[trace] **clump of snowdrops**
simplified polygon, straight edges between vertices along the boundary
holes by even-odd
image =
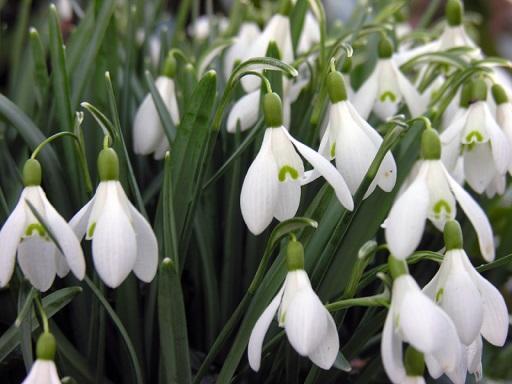
[[[3,333],[0,337],[1,382],[49,383],[92,383],[367,382],[422,383],[429,377],[458,383],[485,378],[510,379],[508,335],[512,215],[508,174],[512,172],[512,89],[505,59],[486,56],[467,30],[470,20],[460,0],[432,1],[415,29],[407,23],[408,5],[402,1],[359,1],[348,20],[327,23],[326,12],[320,0],[235,1],[225,14],[214,12],[210,1],[203,16],[195,1],[182,0],[168,12],[163,1],[59,1],[47,7],[20,1],[15,22],[6,29],[10,49],[0,54],[9,63],[7,83],[0,94],[0,221],[0,277]],[[444,6],[444,16],[436,21],[431,17]]]

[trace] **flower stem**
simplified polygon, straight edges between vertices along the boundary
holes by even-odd
[[[331,312],[335,312],[337,311],[355,306],[372,307],[377,307],[381,306],[388,307],[389,305],[389,293],[390,292],[386,291],[380,294],[366,297],[346,299],[337,301],[326,305],[326,309]]]

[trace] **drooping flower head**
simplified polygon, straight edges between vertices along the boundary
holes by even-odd
[[[154,154],[155,159],[161,159],[169,148],[169,143],[165,133],[151,93],[148,93],[141,104],[136,113],[133,126],[133,138],[134,152],[141,155]],[[166,59],[162,75],[157,78],[155,85],[166,107],[175,126],[180,125],[180,118],[176,95],[174,78],[176,74],[176,60],[171,53]]]
[[[242,216],[250,231],[254,234],[260,234],[271,222],[274,217],[282,221],[293,217],[299,206],[301,194],[301,185],[304,174],[304,165],[299,153],[331,184],[340,202],[349,210],[353,209],[353,201],[348,188],[343,178],[329,161],[312,149],[294,139],[283,125],[283,117],[281,101],[277,93],[269,93],[264,96],[263,103],[263,111],[267,127],[260,150],[250,167],[245,177],[242,187],[240,201]]]
[[[155,277],[158,261],[158,246],[156,237],[149,223],[129,201],[119,180],[119,162],[116,152],[111,148],[103,148],[98,157],[98,168],[100,179],[95,195],[73,218],[70,223],[81,240],[85,234],[86,239],[92,241],[92,251],[95,268],[103,281],[109,287],[116,288],[123,282],[132,270],[138,278],[145,282],[149,282]]]
[[[383,140],[381,136],[362,118],[349,100],[342,73],[334,71],[328,75],[327,86],[329,97],[331,103],[327,128],[320,145],[319,152],[329,159],[335,158],[337,168],[347,183],[351,193],[355,194],[368,170]],[[386,192],[392,191],[396,181],[396,165],[392,153],[388,152],[382,161],[376,177],[370,186],[365,197],[370,195],[377,185]]]
[[[33,286],[41,291],[46,291],[51,287],[56,275],[63,277],[71,270],[79,280],[83,279],[85,272],[85,263],[83,253],[78,240],[71,227],[55,209],[48,200],[44,191],[41,187],[42,173],[40,163],[34,159],[30,159],[25,162],[23,173],[23,179],[25,187],[15,208],[0,231],[0,286],[3,287],[7,285],[13,273],[17,254],[18,263],[23,273]]]
[[[403,344],[408,343],[408,354],[412,353],[413,357],[423,357],[431,376],[437,378],[439,372],[448,374],[455,383],[463,383],[457,375],[456,368],[460,365],[461,355],[460,342],[454,324],[445,312],[424,294],[415,281],[408,273],[406,263],[391,256],[389,257],[389,265],[393,280],[391,304],[386,318],[382,335],[381,351],[384,368],[391,381],[396,384],[407,383],[424,383],[422,372],[413,366],[404,364]],[[419,363],[423,367],[423,360]]]
[[[354,100],[354,104],[360,115],[365,119],[369,116],[372,110],[383,120],[388,118],[396,114],[399,105],[403,100],[410,110],[412,116],[419,116],[425,111],[428,100],[421,96],[414,86],[410,82],[402,73],[399,68],[393,55],[393,46],[391,41],[386,36],[380,39],[378,51],[379,58],[373,71],[368,78],[356,93]]]
[[[496,121],[487,104],[487,85],[483,79],[478,79],[473,81],[471,88],[471,99],[464,113],[453,120],[451,124],[442,132],[440,137],[443,145],[443,160],[450,170],[454,168],[460,153],[464,159],[464,177],[468,184],[478,193],[483,193],[492,181],[497,177],[503,177],[511,165],[511,146],[505,134]],[[461,101],[465,101],[464,91],[461,95]]]
[[[48,384],[61,384],[54,360],[56,349],[56,344],[55,337],[50,333],[46,331],[39,336],[36,346],[36,360],[33,364],[28,375],[22,383],[23,384],[39,384],[43,383]]]
[[[446,169],[441,160],[441,143],[437,133],[433,128],[428,128],[423,132],[421,145],[422,155],[417,175],[405,191],[395,201],[385,222],[385,234],[386,240],[393,255],[402,260],[409,256],[419,245],[425,228],[426,219],[430,220],[438,230],[442,231],[446,222],[456,217],[456,202],[460,206],[476,231],[482,256],[489,261],[494,259],[495,253],[492,229],[487,216],[477,203],[453,178]]]
[[[488,281],[475,270],[463,248],[462,233],[458,222],[451,220],[446,223],[444,230],[446,249],[444,259],[439,270],[433,278],[425,287],[423,291],[442,308],[454,322],[466,356],[463,362],[464,369],[471,373],[476,373],[481,370],[482,336],[493,345],[501,346],[505,343],[509,324],[509,317],[506,304],[500,292]]]
[[[265,336],[269,327],[277,312],[277,319],[279,327],[284,328],[289,342],[300,355],[309,357],[312,362],[321,368],[328,369],[334,364],[339,348],[339,340],[336,325],[331,315],[322,303],[312,288],[307,274],[304,270],[304,251],[301,243],[292,239],[287,246],[287,262],[288,272],[284,283],[279,292],[258,319],[251,333],[248,346],[248,357],[251,368],[257,372],[260,368],[262,348]]]

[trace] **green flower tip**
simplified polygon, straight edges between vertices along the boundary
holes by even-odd
[[[417,350],[409,345],[406,349],[404,359],[404,365],[408,376],[423,376],[425,369],[425,364],[424,357],[423,353]]]
[[[424,160],[439,160],[441,157],[441,144],[438,132],[431,128],[428,128],[423,131],[421,141],[421,155]]]
[[[283,119],[282,104],[281,99],[277,93],[272,92],[264,95],[263,100],[263,111],[265,122],[267,127],[279,127],[283,125]]]
[[[99,175],[101,181],[118,180],[119,178],[119,160],[117,154],[114,149],[110,148],[105,148],[99,153],[97,162]]]
[[[445,16],[447,21],[450,26],[457,26],[462,23],[463,15],[464,11],[462,2],[459,0],[448,0],[445,10]]]
[[[36,346],[36,355],[37,359],[44,360],[54,360],[55,355],[56,351],[56,342],[55,338],[52,334],[48,332],[43,332],[39,337]]]
[[[352,68],[352,58],[350,57],[346,57],[343,62],[342,66],[341,67],[341,72],[344,74],[349,74]]]
[[[505,90],[502,86],[498,84],[494,84],[492,87],[492,94],[495,101],[497,105],[503,104],[509,102],[508,97]]]
[[[345,84],[343,77],[341,73],[337,71],[332,71],[334,72],[330,72],[327,78],[327,87],[330,100],[333,104],[338,102],[347,100],[347,94]]]
[[[472,88],[472,101],[485,101],[487,98],[487,86],[486,82],[482,79],[477,79],[473,81]]]
[[[378,52],[379,58],[389,58],[392,56],[393,52],[393,44],[391,40],[387,37],[383,36],[380,41],[378,47]]]
[[[304,251],[303,246],[300,242],[295,239],[289,241],[287,248],[287,267],[289,272],[291,271],[300,270],[304,269]]]
[[[446,251],[457,249],[463,249],[463,237],[460,225],[456,220],[450,220],[445,223],[444,229],[444,239],[445,243]]]
[[[408,270],[407,264],[404,260],[400,260],[391,255],[388,258],[388,265],[389,271],[393,279],[395,279],[403,275],[407,275],[409,273]]]
[[[23,180],[25,187],[32,186],[38,186],[41,184],[42,176],[41,166],[39,162],[35,159],[30,158],[26,161],[23,168]]]
[[[170,78],[174,78],[176,74],[177,63],[175,57],[170,51],[165,60],[163,69],[162,74],[163,75]]]

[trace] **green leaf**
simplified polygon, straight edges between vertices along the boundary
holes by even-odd
[[[338,352],[338,354],[336,358],[333,366],[338,369],[345,372],[350,372],[352,369],[351,364],[341,352]]]
[[[308,0],[298,0],[295,5],[291,14],[290,19],[291,31],[293,52],[297,55],[297,50],[304,24],[306,13],[308,9]]]
[[[42,299],[43,307],[48,318],[50,318],[58,312],[72,300],[77,294],[82,292],[81,287],[67,287],[59,290],[48,295]],[[18,336],[18,328],[13,325],[5,332],[4,332],[0,338],[0,361],[3,361],[19,344],[20,340]],[[31,314],[32,333],[40,327],[36,319],[35,314]]]
[[[87,276],[85,276],[84,280],[88,286],[103,306],[107,312],[121,336],[129,353],[133,370],[137,384],[143,384],[143,379],[140,366],[136,352],[131,340],[123,324],[116,313],[101,292]]]

